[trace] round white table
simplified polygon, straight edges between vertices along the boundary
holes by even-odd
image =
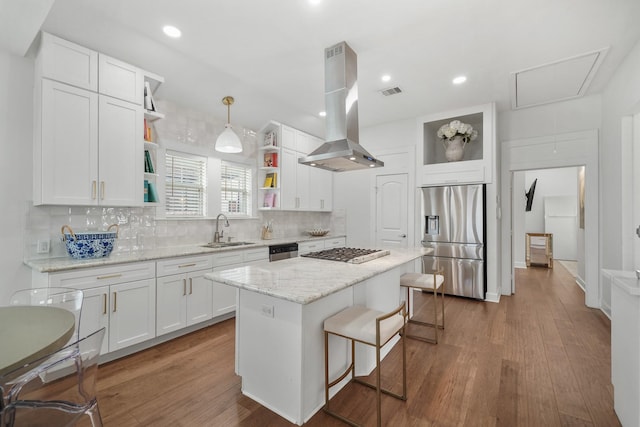
[[[0,376],[5,374],[21,366],[58,350],[67,344],[75,329],[75,319],[72,312],[56,307],[40,306],[9,306],[0,308],[0,368]]]

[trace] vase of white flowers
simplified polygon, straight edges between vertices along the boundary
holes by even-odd
[[[445,156],[448,161],[457,161],[462,160],[466,144],[476,139],[478,134],[476,130],[473,129],[471,125],[463,123],[458,120],[454,120],[449,123],[441,126],[437,132],[437,137],[442,139],[445,150]]]

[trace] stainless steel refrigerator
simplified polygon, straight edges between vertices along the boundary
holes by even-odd
[[[422,245],[433,249],[432,255],[424,256],[426,269],[443,269],[446,276],[445,293],[484,300],[486,289],[485,250],[485,185],[460,185],[458,186],[426,187],[422,188]]]

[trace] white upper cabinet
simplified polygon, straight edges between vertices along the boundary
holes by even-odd
[[[99,93],[133,103],[138,105],[142,105],[144,92],[143,86],[144,82],[143,72],[139,68],[103,54],[99,54],[99,82],[98,89]]]
[[[452,184],[483,183],[491,183],[494,177],[496,136],[495,123],[495,103],[487,104],[434,114],[418,118],[417,166],[417,186]],[[444,125],[450,123],[455,120],[471,125],[478,134],[476,139],[467,143],[464,147],[464,155],[460,161],[448,161],[445,151],[445,141],[437,136],[438,130]]]
[[[41,79],[41,83],[36,85],[36,106],[35,115],[36,119],[34,153],[34,204],[73,205],[95,204],[97,200],[98,172],[98,94],[47,79]]]
[[[106,96],[99,95],[99,148],[98,152],[99,168],[99,204],[114,206],[134,206],[143,204],[144,194],[144,185],[142,179],[144,172],[144,142],[140,136],[143,119],[143,112],[141,106]]]
[[[44,32],[41,35],[40,53],[36,60],[36,70],[41,74],[35,78],[42,77],[65,83],[80,88],[89,90],[94,92],[98,90],[98,53],[94,51]]]
[[[323,143],[321,139],[282,124],[281,129],[282,141],[281,160],[280,165],[282,178],[280,191],[281,199],[280,207],[284,210],[331,211],[332,207],[332,192],[333,176],[331,172],[304,165],[298,163],[298,158],[308,155]]]
[[[145,72],[136,67],[43,32],[37,56],[34,89],[34,204],[125,206],[141,206],[144,202],[144,122],[143,101]],[[161,114],[152,111],[152,119],[161,118]]]

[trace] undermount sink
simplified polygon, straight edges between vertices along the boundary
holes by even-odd
[[[251,245],[256,243],[250,242],[211,242],[201,246],[211,248],[220,248],[238,246]]]

